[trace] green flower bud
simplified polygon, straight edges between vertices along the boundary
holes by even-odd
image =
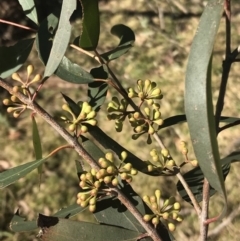
[[[4,99],[3,102],[4,105],[10,105],[11,103],[12,102],[8,99]]]
[[[172,223],[168,223],[168,228],[170,231],[174,231],[176,228],[176,226]]]
[[[156,200],[156,196],[150,196],[150,202],[152,203],[156,203],[157,199]]]
[[[173,209],[176,210],[180,210],[181,208],[181,206],[179,202],[175,202],[173,205]]]
[[[146,222],[150,221],[153,217],[153,215],[152,215],[147,214],[143,216],[143,220]]]
[[[95,212],[96,208],[96,205],[89,205],[89,211],[91,212]]]
[[[152,224],[156,227],[159,223],[159,218],[158,217],[154,217],[152,220]]]
[[[115,186],[117,186],[119,183],[117,178],[114,178],[112,181],[112,185]]]
[[[108,184],[112,181],[112,177],[110,176],[105,176],[103,180],[106,184]]]
[[[132,164],[130,163],[126,163],[123,167],[125,170],[130,171],[132,168]]]
[[[162,218],[166,220],[169,218],[169,213],[168,212],[164,212],[162,215]]]
[[[108,152],[105,154],[105,158],[110,161],[113,162],[113,153],[112,152]]]
[[[127,157],[127,153],[128,152],[124,151],[122,152],[121,153],[121,160],[124,161]]]
[[[132,168],[130,172],[131,175],[137,175],[138,174],[138,170],[137,170],[133,168]]]
[[[89,200],[89,204],[92,205],[96,204],[96,196],[94,196]]]

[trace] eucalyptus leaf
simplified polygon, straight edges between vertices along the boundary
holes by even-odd
[[[0,188],[4,188],[4,187],[8,186],[14,182],[25,176],[30,172],[39,167],[48,157],[46,157],[44,158],[30,162],[12,168],[0,173]]]
[[[34,38],[30,39],[27,39],[18,41],[15,45],[9,47],[1,46],[0,47],[0,56],[5,56],[0,58],[0,77],[4,79],[10,76],[15,72],[20,69],[27,59],[31,51],[34,42]]]
[[[42,240],[60,241],[73,240],[80,240],[84,239],[84,241],[106,241],[106,237],[110,241],[124,241],[137,240],[141,233],[119,227],[107,225],[102,225],[93,223],[72,221],[72,220],[58,218],[56,217],[49,217],[39,214],[38,221],[38,226],[43,230],[44,230],[41,236]]]
[[[201,169],[212,187],[223,195],[225,204],[222,214],[222,217],[225,213],[227,208],[227,201],[221,164],[218,147],[213,108],[211,92],[211,58],[213,47],[223,11],[223,0],[209,0],[201,17],[197,32],[195,35],[191,48],[187,67],[185,93],[185,107],[187,120],[195,154]]]
[[[35,4],[34,0],[18,0],[22,7],[26,16],[34,22],[34,23],[38,25],[38,18]]]
[[[27,220],[19,215],[19,211],[17,209],[17,211],[14,215],[11,221],[9,226],[12,231],[17,232],[25,232],[32,231],[38,228],[36,220],[34,221],[25,221]]]
[[[80,38],[79,46],[84,49],[91,50],[95,50],[98,44],[99,37],[100,31],[100,22],[99,15],[98,0],[80,0],[81,6],[82,4],[82,8],[83,14],[82,12],[83,17],[82,24],[82,32]]]
[[[106,61],[110,61],[120,57],[121,56],[127,52],[132,47],[135,40],[135,35],[133,31],[128,27],[127,26],[122,24],[118,24],[118,25],[113,26],[111,30],[111,33],[116,36],[120,39],[119,45],[115,48],[114,49],[102,54],[101,53],[101,57],[105,59]]]
[[[37,125],[36,121],[34,116],[32,116],[32,137],[34,150],[36,159],[39,160],[37,159],[42,159],[42,150],[41,141]],[[39,165],[38,169],[38,173],[40,176],[40,180],[41,182],[42,166],[44,164],[40,164],[42,165]]]
[[[63,0],[62,5],[61,13],[57,30],[53,40],[53,44],[50,53],[46,66],[44,74],[44,77],[48,77],[52,75],[55,72],[59,65],[66,51],[70,39],[71,31],[70,17],[76,8],[76,0]]]

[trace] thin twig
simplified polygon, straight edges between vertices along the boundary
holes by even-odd
[[[206,178],[204,178],[203,187],[203,197],[202,208],[202,212],[200,216],[200,237],[199,241],[205,241],[207,240],[208,228],[209,225],[205,224],[205,220],[206,221],[208,217],[209,203],[209,197],[210,199],[209,193],[210,187],[209,183]]]
[[[191,201],[198,216],[202,215],[201,214],[201,208],[195,197],[186,181],[185,180],[180,172],[179,171],[176,175],[179,180],[183,186],[189,197]]]
[[[142,215],[141,214],[136,208],[135,206],[130,203],[128,199],[122,191],[117,188],[112,188],[112,191],[117,193],[118,197],[118,198],[127,208],[130,212],[134,214],[135,217],[143,227],[148,233],[150,237],[152,237],[154,241],[162,241],[162,240],[156,232],[156,230],[153,226],[148,223],[146,223],[143,219]]]
[[[26,26],[12,22],[6,20],[0,19],[0,22],[6,24],[18,27],[19,28],[25,29],[36,33],[37,31],[36,30]]]
[[[209,231],[208,236],[209,237],[215,236],[219,234],[223,228],[224,228],[231,223],[234,218],[240,215],[240,205],[236,208],[238,209],[234,209],[226,219],[222,221],[222,223],[220,224],[212,230]]]
[[[75,150],[78,154],[86,160],[91,167],[96,169],[97,170],[101,169],[100,168],[99,166],[88,152],[84,149],[82,145],[62,127],[41,107],[30,99],[21,93],[19,92],[14,92],[14,95],[21,101],[25,104],[26,104],[29,109],[31,109],[40,116],[68,142]],[[154,241],[163,241],[159,236],[156,230],[156,229],[153,228],[151,224],[144,221],[142,217],[142,216],[138,210],[118,188],[112,188],[112,191],[116,192],[117,194],[118,199],[123,203],[139,222],[153,240]],[[13,94],[12,86],[11,86],[5,82],[1,77],[0,79],[0,86],[1,86],[5,89],[11,94]]]

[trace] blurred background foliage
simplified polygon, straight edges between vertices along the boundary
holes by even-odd
[[[162,90],[164,97],[161,101],[162,117],[166,118],[175,115],[184,113],[184,83],[186,64],[192,41],[200,16],[207,1],[195,0],[190,1],[186,0],[106,0],[99,2],[101,18],[101,32],[98,50],[101,54],[109,50],[118,43],[116,38],[110,34],[111,27],[115,24],[122,23],[132,28],[136,36],[136,41],[133,48],[118,60],[112,62],[110,66],[126,88],[136,84],[137,79],[150,79],[157,82]],[[75,169],[75,160],[80,160],[78,155],[70,150],[63,150],[45,163],[41,186],[36,170],[19,181],[4,189],[0,193],[0,240],[9,241],[36,240],[36,233],[12,233],[9,229],[9,223],[14,212],[19,208],[21,214],[29,220],[35,220],[39,212],[49,216],[63,207],[75,203],[78,190],[78,180]],[[0,104],[0,171],[7,169],[34,159],[31,136],[31,117],[26,115],[16,120],[6,114],[6,108]],[[182,213],[184,220],[173,234],[177,240],[198,240],[198,219],[192,207],[188,204],[183,202],[176,191],[175,185],[177,181],[175,177],[151,177],[141,174],[133,181],[133,186],[138,194],[151,194],[154,188],[160,188],[163,193],[163,197],[176,196],[183,206]],[[210,225],[210,240],[239,240],[240,210],[240,198],[238,189],[240,178],[238,171],[240,163],[234,163],[226,180],[226,186],[229,206],[228,215],[234,215],[230,220],[228,216],[222,221],[227,223],[223,230],[219,228],[220,222]],[[76,85],[62,81],[57,76],[52,76],[44,86],[38,96],[37,101],[52,115],[60,121],[61,107],[64,102],[60,92],[67,95],[76,101],[86,100],[87,87],[83,85]],[[104,131],[145,161],[150,158],[149,151],[158,146],[154,144],[147,145],[144,136],[136,141],[131,140],[131,128],[126,124],[121,133],[116,133],[114,129],[114,123],[106,120],[106,103],[98,114],[99,125]],[[179,150],[179,140],[188,141],[189,153],[189,158],[194,159],[194,154],[191,147],[187,125],[183,123],[160,131],[160,135],[178,164],[184,158]],[[240,106],[240,93],[237,88],[239,72],[239,64],[234,62],[230,75],[223,115],[239,116]],[[225,34],[224,19],[222,20],[214,50],[213,67],[213,95],[215,104],[217,98],[221,74],[221,66],[224,53]],[[35,26],[24,15],[17,0],[0,0],[0,18],[31,27]],[[38,117],[37,119],[42,140],[44,154],[46,155],[60,145],[65,144],[61,137]],[[240,148],[240,139],[238,126],[224,131],[219,136],[219,144],[221,157]],[[32,35],[28,31],[8,25],[0,23],[0,45],[12,45],[19,39]],[[234,49],[239,44],[240,28],[240,3],[236,0],[232,4],[232,45]],[[87,70],[97,65],[95,61],[73,49],[69,48],[66,55]],[[36,0],[40,10],[38,19],[43,20],[61,0],[44,1]],[[219,213],[222,207],[221,198],[217,194],[210,201],[210,216],[215,215]],[[44,67],[37,57],[37,53],[34,49],[26,64],[34,64],[37,73],[43,73]],[[79,35],[80,29],[80,10],[72,18],[73,28],[72,39]],[[83,220],[94,221],[87,212],[76,216],[74,220]],[[110,89],[105,103],[109,102],[116,92]],[[0,89],[1,100],[8,95],[4,90]],[[23,77],[26,73],[25,66],[20,70]]]

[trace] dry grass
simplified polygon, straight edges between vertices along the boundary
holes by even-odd
[[[111,28],[114,24],[123,23],[132,28],[136,35],[136,42],[134,47],[125,55],[111,64],[113,70],[122,82],[125,88],[135,84],[137,79],[150,79],[157,82],[161,86],[164,97],[162,101],[162,114],[164,118],[174,115],[184,113],[184,82],[187,59],[191,44],[203,7],[200,1],[179,1],[186,8],[189,13],[186,18],[182,13],[183,10],[168,1],[121,1],[114,0],[100,2],[101,20],[101,31],[99,52],[104,52],[117,44],[117,39],[109,34]],[[12,234],[7,227],[14,210],[19,207],[22,214],[30,219],[34,219],[39,212],[48,215],[52,214],[62,207],[74,203],[76,194],[78,192],[77,181],[73,161],[80,158],[70,151],[63,151],[46,163],[43,176],[43,182],[39,191],[37,171],[33,172],[18,182],[1,191],[0,196],[2,203],[0,207],[0,226],[5,233],[0,233],[5,241],[35,240],[35,234],[18,233]],[[31,141],[31,119],[27,116],[17,121],[7,117],[4,108],[0,114],[0,144],[1,148],[0,159],[0,167],[9,168],[34,159]],[[56,77],[52,77],[43,89],[39,98],[39,103],[57,118],[60,112],[63,101],[60,94],[61,91],[77,101],[85,97],[86,91],[85,86],[77,86],[64,82]],[[108,123],[103,110],[99,115],[100,126],[111,136],[124,146],[128,148],[144,160],[149,159],[149,150],[156,145],[148,146],[143,138],[136,142],[132,141],[129,135],[130,127],[125,127],[122,133],[115,133],[113,123]],[[176,178],[151,178],[145,175],[141,175],[133,183],[135,190],[139,193],[151,193],[154,188],[161,188],[165,197],[175,195],[180,200],[175,188]],[[177,145],[179,140],[185,140],[189,142],[190,158],[195,158],[191,150],[189,134],[186,124],[181,124],[160,132],[160,134],[176,160],[180,161],[182,157],[179,153]],[[197,240],[199,231],[197,218],[190,205],[183,203],[183,215],[185,219],[174,234],[177,240]],[[239,101],[240,95],[237,87],[239,66],[237,62],[233,66],[230,76],[224,111],[223,115],[238,116],[240,108]],[[221,74],[221,63],[224,52],[224,22],[222,22],[214,50],[213,89],[214,102],[216,101]],[[234,163],[226,181],[226,186],[229,202],[229,213],[238,207],[240,200],[237,189],[239,181],[238,168],[240,164]],[[238,127],[225,131],[219,135],[219,143],[221,155],[225,157],[229,152],[239,149],[240,143]],[[64,142],[48,125],[38,118],[44,153],[45,155]],[[239,234],[238,227],[240,223],[238,215],[232,222],[215,237],[210,238],[217,241],[231,240],[238,240]],[[240,3],[233,3],[234,12],[233,17],[232,41],[233,46],[237,46],[237,42],[240,31],[239,25],[240,19],[239,15]],[[70,50],[68,56],[87,68],[91,68],[93,62],[89,58]],[[211,216],[217,214],[222,208],[221,198],[217,195],[211,200]],[[165,32],[160,30],[157,5],[164,11]],[[30,57],[29,62],[34,62],[42,72],[43,67],[36,59],[36,53]],[[116,92],[110,92],[106,100],[109,101]],[[80,215],[76,218],[82,220],[90,215]],[[221,223],[219,222],[210,226],[210,230]]]

